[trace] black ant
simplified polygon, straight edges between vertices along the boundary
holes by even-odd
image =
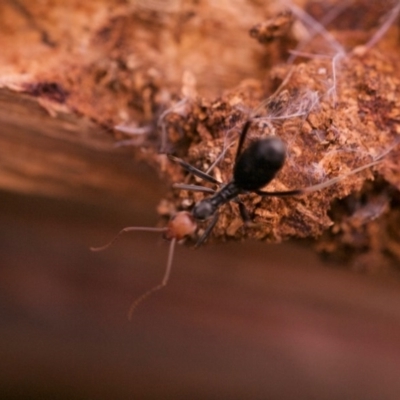
[[[181,184],[174,184],[174,188],[212,193],[212,196],[204,199],[195,204],[191,211],[181,211],[171,218],[166,227],[162,228],[140,227],[127,227],[122,230],[107,245],[96,248],[91,248],[92,251],[100,251],[109,247],[121,234],[132,231],[141,231],[164,232],[166,239],[171,241],[165,274],[160,284],[155,286],[136,299],[129,310],[128,316],[130,320],[137,305],[154,292],[166,286],[170,274],[174,250],[176,242],[193,235],[197,229],[197,221],[211,220],[208,226],[196,243],[195,247],[200,246],[207,238],[216,224],[219,216],[218,210],[221,206],[230,201],[234,201],[238,203],[241,216],[246,224],[251,221],[243,203],[238,200],[238,195],[253,192],[261,196],[268,196],[283,197],[301,195],[322,189],[332,185],[346,177],[378,164],[381,160],[394,146],[371,162],[325,182],[304,188],[285,191],[268,192],[260,189],[273,180],[284,164],[286,156],[286,146],[279,137],[273,136],[253,141],[242,151],[245,140],[251,125],[252,120],[250,119],[245,122],[240,135],[234,163],[232,180],[217,191],[202,186]],[[168,155],[170,160],[177,163],[187,171],[211,183],[221,185],[222,183],[210,175],[198,169],[176,157]]]

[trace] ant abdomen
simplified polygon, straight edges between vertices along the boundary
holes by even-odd
[[[254,191],[260,189],[271,181],[282,167],[285,161],[286,153],[286,146],[280,138],[276,137],[270,137],[252,142],[239,156],[235,164],[233,172],[234,182],[244,191]]]

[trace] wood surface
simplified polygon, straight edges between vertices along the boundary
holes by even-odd
[[[265,49],[237,32],[250,29],[266,12],[260,13],[262,2],[239,1],[222,5],[209,14],[204,4],[183,2],[186,17],[195,22],[204,21],[201,32],[208,40],[199,42],[199,30],[191,25],[183,36],[186,21],[176,10],[176,2],[151,2],[153,10],[138,1],[40,2],[6,0],[0,4],[0,342],[0,393],[2,398],[34,399],[218,398],[241,399],[399,399],[400,389],[400,289],[397,258],[386,269],[379,257],[373,263],[378,267],[360,275],[343,264],[323,262],[315,253],[311,242],[288,242],[277,246],[254,241],[213,243],[196,250],[178,245],[169,285],[140,306],[129,323],[126,316],[132,301],[163,278],[168,246],[157,234],[130,234],[103,253],[91,253],[89,247],[103,244],[124,226],[155,226],[160,222],[156,210],[171,183],[162,175],[157,153],[147,146],[134,149],[114,146],[123,136],[113,131],[114,124],[132,119],[139,127],[155,122],[160,111],[151,109],[152,89],[158,85],[174,92],[191,88],[181,81],[185,70],[192,65],[198,79],[198,91],[210,99],[252,75],[252,79],[262,79],[267,68],[282,55],[273,47],[267,60]],[[353,2],[373,31],[376,18],[369,19],[368,2]],[[389,225],[374,224],[375,237],[389,243],[381,232]],[[205,59],[221,60],[212,71]],[[121,66],[121,54],[132,62]],[[371,14],[383,13],[378,4]],[[392,210],[397,208],[395,195],[392,200]],[[356,37],[362,42],[367,31]],[[233,56],[228,45],[238,50]]]

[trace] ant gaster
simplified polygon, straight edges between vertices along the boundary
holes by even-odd
[[[269,196],[282,197],[299,195],[323,189],[337,182],[350,175],[354,174],[379,163],[382,157],[388,153],[387,151],[372,162],[352,170],[340,176],[331,179],[319,184],[300,189],[271,192],[260,190],[270,182],[284,165],[286,154],[286,147],[280,138],[276,136],[255,140],[248,145],[246,149],[242,151],[244,142],[251,125],[250,119],[245,122],[240,136],[234,164],[232,180],[217,191],[202,186],[181,184],[173,184],[174,188],[212,193],[211,197],[206,198],[196,203],[191,211],[181,211],[171,218],[166,227],[162,228],[140,227],[127,227],[120,231],[109,243],[104,246],[90,249],[94,251],[100,251],[109,247],[121,234],[132,231],[140,231],[163,232],[166,239],[171,241],[165,273],[161,283],[147,291],[133,302],[127,317],[131,319],[133,312],[142,301],[154,292],[162,288],[167,284],[170,274],[174,250],[176,242],[194,234],[197,229],[197,221],[202,221],[212,218],[210,223],[196,243],[196,247],[202,244],[210,234],[218,219],[218,209],[224,204],[232,200],[238,203],[241,216],[245,222],[250,222],[250,218],[244,206],[237,197],[238,195],[253,192],[263,196]],[[215,184],[222,185],[217,179],[174,156],[168,155],[169,159],[179,164],[187,171],[203,179]]]

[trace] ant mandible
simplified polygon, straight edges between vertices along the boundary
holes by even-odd
[[[207,239],[218,220],[218,211],[220,207],[230,201],[234,201],[238,203],[241,216],[245,223],[251,221],[243,203],[238,199],[238,195],[253,192],[261,196],[268,196],[283,197],[301,195],[322,189],[332,185],[346,177],[378,164],[381,160],[390,150],[386,151],[372,162],[359,167],[339,176],[318,184],[299,189],[271,192],[261,190],[264,186],[271,182],[283,166],[286,158],[286,146],[279,137],[273,136],[253,141],[243,150],[243,146],[252,122],[249,118],[244,124],[240,135],[234,163],[232,180],[217,191],[202,186],[181,184],[173,184],[174,188],[212,193],[212,196],[204,199],[195,204],[191,211],[181,211],[171,218],[166,227],[162,228],[140,227],[127,227],[123,229],[107,244],[101,247],[91,248],[92,251],[101,251],[107,248],[122,234],[133,231],[140,231],[163,232],[166,239],[171,241],[170,245],[165,273],[161,283],[148,290],[134,301],[128,313],[128,319],[131,319],[133,312],[141,302],[153,293],[166,286],[170,275],[174,251],[176,242],[194,234],[197,229],[197,222],[211,219],[210,223],[196,243],[195,247],[199,246]],[[222,183],[210,175],[196,168],[179,158],[172,155],[167,155],[170,160],[177,163],[188,172],[198,177],[214,184],[221,185]]]

